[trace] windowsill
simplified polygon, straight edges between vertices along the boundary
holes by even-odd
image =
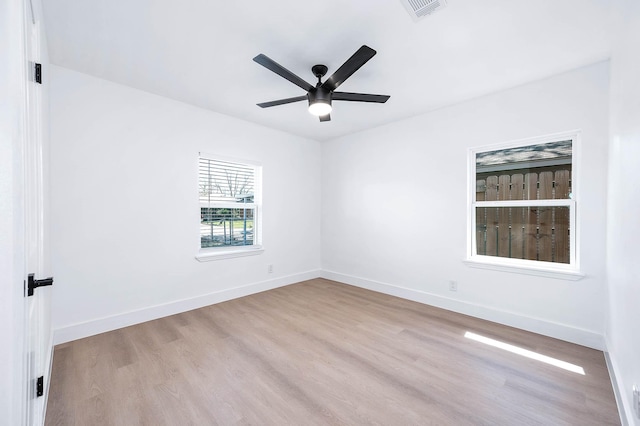
[[[527,261],[521,262],[514,259],[504,259],[487,256],[476,256],[478,257],[468,258],[463,261],[467,266],[477,268],[494,270],[522,274],[539,276],[551,278],[576,281],[583,278],[585,274],[573,268],[567,267],[563,267],[564,265],[553,264],[549,262],[537,262],[545,265],[532,265]]]
[[[194,258],[200,262],[204,262],[249,256],[258,255],[264,252],[264,249],[259,245],[252,246],[230,249],[209,249],[201,250]]]

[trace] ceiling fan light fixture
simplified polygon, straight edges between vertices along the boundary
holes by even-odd
[[[332,111],[331,98],[331,92],[328,91],[322,88],[319,82],[318,87],[308,93],[309,105],[309,111],[312,115],[319,116],[324,116],[328,114]]]
[[[317,116],[323,116],[328,114],[332,111],[332,107],[330,101],[324,100],[318,100],[309,103],[309,107],[308,109],[311,114]]]

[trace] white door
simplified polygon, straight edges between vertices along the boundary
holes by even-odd
[[[28,0],[24,2],[25,12],[25,54],[27,63],[25,69],[27,74],[25,95],[26,99],[26,134],[24,150],[25,168],[24,187],[25,215],[25,255],[26,261],[25,282],[43,285],[34,289],[25,289],[25,343],[27,392],[25,396],[27,400],[26,425],[43,425],[46,399],[50,374],[52,339],[50,315],[51,288],[43,278],[50,276],[47,223],[45,219],[47,211],[47,197],[45,172],[48,154],[46,142],[48,138],[43,96],[44,92],[43,85],[36,81],[36,67],[42,62],[43,50],[39,10],[33,8],[33,1]]]

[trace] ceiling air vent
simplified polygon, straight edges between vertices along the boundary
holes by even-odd
[[[401,1],[413,19],[416,21],[441,9],[447,5],[446,0],[401,0]]]

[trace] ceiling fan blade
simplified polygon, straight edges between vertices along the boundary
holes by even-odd
[[[364,45],[356,52],[322,84],[322,87],[331,91],[335,90],[339,86],[348,78],[368,61],[376,54],[376,51],[365,45]]]
[[[260,54],[253,58],[254,61],[291,82],[306,91],[314,90],[314,86],[313,86],[304,80],[263,54]]]
[[[304,96],[301,96],[289,98],[277,100],[266,102],[256,104],[262,108],[264,108],[271,107],[286,104],[300,101],[309,99],[306,95],[302,95]]]
[[[331,119],[330,114],[325,114],[327,115],[319,116],[320,123],[321,122],[331,121]]]
[[[333,92],[332,96],[332,100],[351,101],[367,102],[384,103],[391,97],[387,95],[365,94],[358,93],[340,92]]]

